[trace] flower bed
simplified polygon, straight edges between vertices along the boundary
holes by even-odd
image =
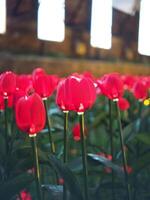
[[[149,149],[150,141],[149,131],[150,113],[150,100],[149,95],[150,81],[150,77],[146,76],[141,76],[121,75],[117,73],[106,74],[102,77],[96,78],[88,72],[81,74],[74,73],[67,77],[60,77],[48,74],[41,68],[37,68],[29,75],[18,75],[10,71],[5,72],[0,75],[0,99],[1,119],[0,150],[1,154],[0,169],[0,184],[1,182],[0,195],[1,199],[18,199],[27,200],[31,199],[44,200],[50,199],[77,200],[117,199],[136,200],[141,199],[143,200],[150,199],[149,173],[150,167],[150,153]]]

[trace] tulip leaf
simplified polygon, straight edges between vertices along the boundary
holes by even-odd
[[[12,178],[4,183],[1,183],[0,186],[0,199],[10,200],[10,199],[22,190],[27,186],[32,183],[33,179],[34,180],[33,176],[30,175],[26,173],[19,175],[13,178]]]
[[[67,165],[73,172],[80,171],[81,171],[83,167],[82,162],[82,157],[79,157],[75,159],[68,163]]]
[[[72,172],[66,165],[61,162],[56,158],[52,155],[50,156],[49,157],[49,161],[51,165],[55,168],[62,177],[63,178],[66,185],[69,191],[70,191],[71,197],[72,200],[83,200],[83,198],[81,190],[78,182],[75,176]]]
[[[42,185],[42,188],[45,194],[47,200],[48,199],[54,200],[58,199],[62,199],[63,191],[63,186],[61,185],[44,185],[46,184]]]
[[[150,135],[145,133],[140,133],[142,134],[138,134],[136,137],[137,139],[147,145],[150,145]]]
[[[120,176],[122,176],[124,174],[122,168],[112,162],[106,158],[105,157],[94,154],[90,154],[92,153],[88,154],[88,159],[90,163],[90,161],[93,162],[95,164],[101,164],[105,166],[106,167],[108,167],[115,171],[117,175],[118,174]]]
[[[133,175],[134,175],[138,174],[141,170],[149,166],[150,166],[150,153],[149,150],[146,154],[145,152],[143,156],[142,154],[137,161],[136,160],[132,166],[133,168]]]

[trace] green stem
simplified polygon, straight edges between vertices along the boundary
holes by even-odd
[[[84,179],[84,188],[85,200],[89,200],[88,187],[88,174],[87,163],[86,148],[85,136],[84,129],[84,113],[77,113],[79,114],[80,130],[81,136],[81,140],[82,156],[83,169]]]
[[[64,163],[67,163],[68,159],[68,138],[67,134],[68,128],[68,111],[65,111],[64,114]],[[67,190],[65,184],[63,186],[63,200],[67,200]]]
[[[49,136],[50,147],[51,149],[50,148],[51,152],[52,153],[54,154],[55,152],[55,144],[54,144],[51,132],[51,124],[50,119],[48,115],[48,110],[47,99],[45,100],[43,100],[46,112],[46,117],[48,130]]]
[[[113,137],[112,122],[113,118],[112,120],[112,103],[110,99],[109,100],[109,124],[110,138],[111,148],[112,162],[114,162],[114,150]],[[115,195],[114,180],[115,182],[114,177],[115,179],[114,175],[114,172],[112,169],[112,199],[114,200],[115,199]]]
[[[130,200],[131,200],[130,193],[130,186],[128,180],[127,164],[127,160],[126,155],[124,148],[124,143],[123,134],[121,120],[120,111],[118,106],[118,102],[116,100],[115,104],[116,102],[117,114],[118,120],[119,130],[120,142],[121,144],[122,158],[124,171],[125,181],[127,193],[127,199]]]
[[[40,173],[40,169],[38,157],[38,153],[36,140],[36,136],[32,137],[31,138],[31,143],[33,151],[34,160],[34,164],[36,176],[36,184],[37,194],[37,198],[38,200],[42,200],[42,193],[41,188]]]
[[[7,154],[9,150],[8,137],[8,122],[7,109],[8,99],[5,98],[4,101],[4,105],[5,107],[4,112],[5,126],[5,142],[6,154]]]
[[[67,111],[65,112],[64,113],[64,163],[66,163],[68,159],[68,138],[67,134],[68,126],[68,111]]]

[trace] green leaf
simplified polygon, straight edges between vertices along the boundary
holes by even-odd
[[[34,180],[33,176],[30,175],[26,173],[24,174],[16,176],[18,177],[12,178],[6,182],[0,184],[0,199],[10,200],[10,199],[22,190],[27,186],[32,183],[33,179]]]
[[[46,191],[46,196],[47,198],[45,199],[62,199],[63,191],[63,186],[61,185],[42,185],[43,192],[44,191]]]
[[[113,163],[109,160],[108,159],[103,157],[104,156],[100,156],[95,154],[88,154],[88,158],[89,162],[92,161],[95,166],[98,164],[102,164],[106,167],[108,167],[115,171],[119,176],[123,176],[124,174],[122,168],[117,165]]]
[[[140,133],[142,134],[138,134],[136,137],[137,139],[147,145],[150,145],[150,135],[145,133]]]
[[[68,163],[67,165],[73,172],[80,171],[81,171],[83,167],[82,162],[82,157],[79,157],[75,159]]]
[[[71,198],[73,200],[83,200],[83,198],[81,190],[78,182],[75,176],[72,172],[66,165],[61,162],[56,158],[52,155],[48,157],[50,158],[49,159],[51,166],[52,164],[54,168],[55,167],[58,172],[62,177],[63,178],[65,183],[67,187],[70,192]]]
[[[148,152],[140,156],[138,160],[133,162],[135,163],[132,165],[133,169],[133,175],[137,175],[140,171],[149,166],[150,166],[150,152]]]

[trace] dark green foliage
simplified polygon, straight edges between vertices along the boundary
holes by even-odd
[[[88,181],[90,197],[91,200],[112,200],[112,191],[111,170],[113,170],[115,175],[115,194],[116,200],[121,200],[125,199],[125,187],[123,179],[123,175],[122,162],[118,129],[116,118],[116,110],[113,104],[113,119],[114,145],[115,149],[113,162],[97,153],[101,153],[110,154],[110,141],[109,122],[108,101],[103,97],[99,97],[93,108],[85,113],[85,125],[88,133],[86,142],[87,144],[88,171]],[[68,200],[83,200],[83,179],[80,141],[78,142],[74,141],[72,135],[72,129],[74,125],[78,120],[76,113],[72,112],[69,113],[69,129],[68,133],[69,141],[69,162],[63,165],[63,114],[56,106],[53,99],[47,103],[49,103],[49,114],[51,118],[51,124],[53,140],[56,146],[56,152],[53,156],[50,152],[50,146],[47,132],[49,131],[45,129],[37,135],[39,157],[41,170],[42,189],[44,194],[44,199],[58,200],[62,200],[62,193],[63,189],[62,185],[58,185],[59,179],[63,178],[67,188]],[[0,199],[7,200],[16,199],[17,195],[24,189],[30,192],[33,200],[36,200],[34,181],[33,158],[30,140],[27,134],[20,132],[15,125],[15,120],[13,115],[13,111],[9,108],[8,113],[9,151],[7,154],[5,150],[4,125],[4,112],[0,113],[0,124],[1,122],[0,131]],[[129,179],[133,200],[150,200],[150,194],[150,130],[150,109],[143,106],[141,115],[139,116],[138,108],[139,108],[138,102],[130,96],[131,107],[129,111],[121,112],[124,139],[128,163],[129,166],[132,167],[132,171],[129,175]]]

